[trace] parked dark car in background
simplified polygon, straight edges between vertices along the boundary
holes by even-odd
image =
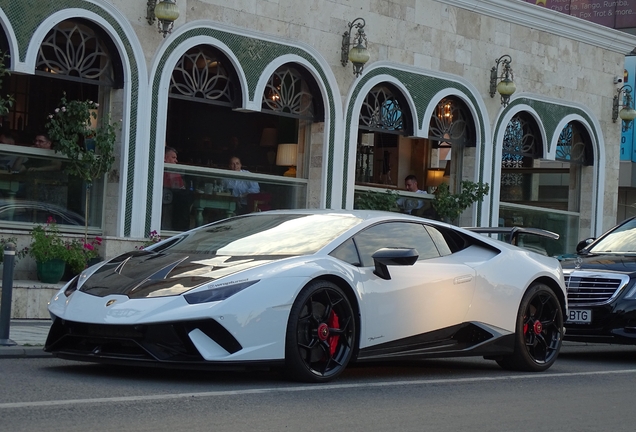
[[[576,254],[561,258],[568,295],[568,310],[565,339],[570,341],[624,344],[636,344],[636,217],[623,222],[596,239],[585,239],[578,244]]]
[[[44,202],[20,200],[0,200],[0,221],[21,222],[40,224],[46,223],[49,217],[53,217],[58,225],[71,225],[84,226],[85,222],[84,217],[65,208]]]

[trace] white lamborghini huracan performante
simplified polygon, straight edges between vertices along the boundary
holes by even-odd
[[[447,224],[395,213],[358,211],[302,210],[265,212],[230,218],[180,234],[142,250],[133,251],[87,269],[56,293],[48,308],[54,320],[44,349],[61,358],[115,364],[132,364],[182,368],[253,367],[279,368],[294,379],[311,382],[326,382],[338,376],[350,362],[461,356],[485,356],[507,369],[543,372],[557,359],[563,337],[563,317],[567,308],[563,274],[557,260]]]

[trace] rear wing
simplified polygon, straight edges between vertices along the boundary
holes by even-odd
[[[508,237],[508,242],[513,245],[518,245],[518,239],[521,234],[528,234],[555,240],[559,239],[559,234],[549,231],[537,228],[525,227],[464,227],[469,231],[481,234],[500,234]]]

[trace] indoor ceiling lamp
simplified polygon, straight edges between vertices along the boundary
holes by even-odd
[[[516,86],[513,80],[514,76],[513,71],[510,65],[512,61],[511,57],[508,55],[504,55],[496,60],[496,65],[492,67],[490,78],[490,94],[491,98],[494,97],[495,93],[499,93],[501,97],[501,104],[505,107],[508,105],[510,97],[516,90]],[[502,76],[499,75],[499,68],[500,62],[502,65]],[[502,80],[497,83],[498,79]]]
[[[159,31],[164,37],[171,32],[174,25],[174,22],[179,16],[178,6],[176,4],[176,0],[160,0],[157,4],[157,0],[147,0],[147,20],[150,25],[154,24],[155,20],[158,20],[158,27]]]
[[[349,30],[344,32],[342,37],[341,58],[341,63],[343,67],[346,66],[349,61],[351,61],[353,65],[353,74],[357,77],[362,73],[364,65],[368,62],[370,56],[367,48],[368,44],[364,29],[366,23],[363,18],[357,18],[352,22],[348,23]],[[357,30],[357,32],[353,38],[353,40],[350,40],[354,26]],[[350,49],[348,48],[354,46]]]
[[[633,88],[629,85],[625,85],[618,89],[616,94],[613,99],[613,104],[612,119],[615,123],[619,117],[622,121],[622,131],[626,131],[630,129],[633,121],[636,117],[636,111],[634,108],[633,101],[631,93]],[[618,102],[622,97],[622,105]],[[618,107],[622,107],[620,112]]]

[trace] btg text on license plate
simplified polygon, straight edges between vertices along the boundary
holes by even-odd
[[[572,309],[568,311],[568,317],[567,322],[572,323],[582,324],[587,323],[591,323],[591,314],[592,316],[591,310],[584,310]]]

